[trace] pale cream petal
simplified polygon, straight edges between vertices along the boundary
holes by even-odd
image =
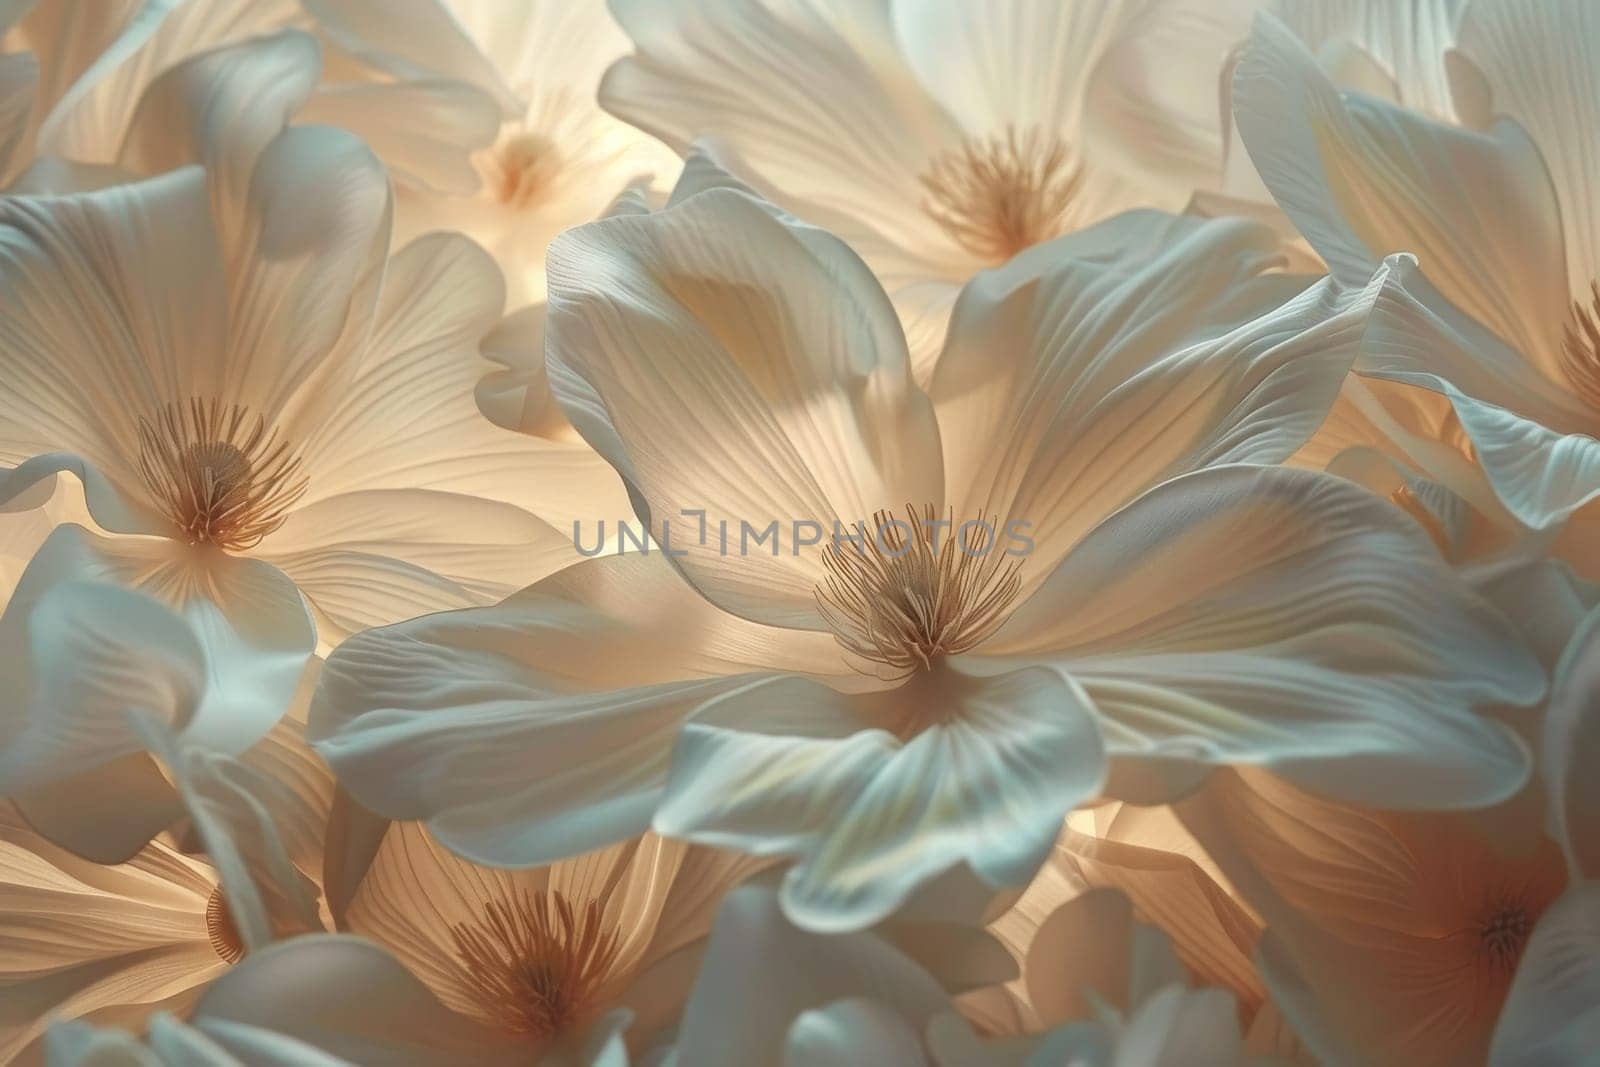
[[[1543,672],[1503,616],[1472,594],[1403,512],[1341,480],[1303,471],[1239,466],[1203,471],[1168,482],[1100,525],[982,649],[984,654],[1046,659],[1083,685],[1100,717],[1110,756],[1191,766],[1235,762],[1266,765],[1311,787],[1394,807],[1480,806],[1515,794],[1529,773],[1526,749],[1504,726],[1474,713],[1479,704],[1531,704],[1544,692]]]
[[[764,0],[704,0],[664,6],[641,0],[625,0],[610,7],[637,50],[610,69],[599,90],[605,109],[687,153],[692,140],[711,136],[732,146],[757,174],[783,192],[786,201],[853,220],[852,227],[829,226],[858,245],[858,231],[879,231],[937,264],[948,257],[949,240],[921,208],[920,170],[941,148],[960,142],[959,126],[926,93],[895,48],[888,2],[795,5]],[[970,256],[957,257],[970,269]]]
[[[294,394],[319,375],[338,375],[372,324],[377,287],[387,250],[392,201],[388,176],[371,150],[349,133],[317,125],[287,128],[255,156],[250,143],[225,141],[212,168],[213,198],[224,252],[229,296],[225,360],[215,360],[223,376],[222,388],[212,394],[241,404],[276,425]]]
[[[1036,585],[1079,539],[1109,514],[1167,478],[1211,464],[1281,462],[1305,441],[1330,408],[1357,350],[1368,311],[1387,275],[1360,289],[1340,293],[1327,282],[1302,292],[1304,280],[1266,273],[1282,265],[1275,233],[1237,220],[1207,221],[1137,212],[1031,251],[969,283],[956,307],[948,338],[930,386],[945,439],[947,492],[957,523],[984,512],[1031,540],[1024,565],[1024,584]]]
[[[330,656],[312,712],[312,737],[357,801],[393,819],[427,819],[436,835],[459,851],[487,861],[525,865],[575,854],[641,833],[664,786],[670,751],[681,721],[709,698],[740,684],[743,672],[824,665],[843,670],[830,636],[798,634],[732,619],[702,600],[655,555],[598,558],[561,572],[496,607],[445,614],[359,635]]]
[[[191,167],[150,181],[64,198],[7,197],[0,205],[0,346],[5,349],[8,387],[0,398],[0,458],[15,464],[41,453],[74,452],[99,469],[120,490],[138,499],[147,494],[137,469],[141,420],[152,418],[166,402],[206,393],[217,384],[215,356],[224,340],[226,307],[216,240],[207,210],[204,173]],[[113,526],[120,517],[101,505],[105,489],[91,483],[91,507]]]
[[[1396,5],[1382,0],[1281,0],[1272,6],[1274,14],[1303,41],[1341,88],[1354,88],[1369,92],[1378,86],[1373,81],[1364,84],[1338,75],[1351,69],[1347,57],[1352,50],[1376,66],[1393,102],[1444,121],[1456,117],[1453,94],[1445,62],[1447,51],[1457,44],[1459,26],[1470,0],[1426,0]]]
[[[1593,176],[1600,168],[1600,79],[1592,49],[1600,31],[1600,11],[1583,0],[1474,0],[1461,25],[1460,49],[1479,67],[1489,84],[1493,114],[1510,116],[1529,132],[1548,169],[1561,215],[1570,299],[1590,300],[1590,284],[1600,279],[1600,205],[1595,204]]]
[[[861,261],[837,240],[733,190],[711,190],[663,212],[606,219],[563,235],[551,248],[547,331],[551,384],[573,425],[617,468],[657,541],[671,540],[676,563],[705,595],[737,614],[764,622],[822,628],[812,591],[823,573],[819,553],[798,554],[794,524],[866,521],[879,509],[939,501],[942,496],[937,427],[928,400],[910,379],[906,343],[889,301]],[[719,551],[722,538],[770,528],[778,535],[771,556]],[[696,540],[690,540],[695,512],[704,512]]]
[[[806,928],[827,931],[859,929],[885,918],[917,889],[947,870],[965,864],[992,887],[1022,884],[1036,871],[1072,805],[1097,790],[1104,774],[1099,737],[1076,685],[1046,671],[1023,671],[992,677],[969,677],[949,668],[922,689],[896,695],[931,723],[904,741],[881,729],[866,729],[872,720],[841,695],[797,679],[777,679],[712,702],[683,728],[655,826],[658,832],[763,855],[796,854],[800,860],[784,880],[785,912]]]
[[[1278,201],[1344,284],[1361,284],[1381,257],[1397,251],[1414,254],[1441,296],[1523,354],[1531,369],[1560,380],[1560,346],[1569,303],[1559,211],[1537,149],[1516,125],[1505,120],[1482,132],[1446,126],[1370,97],[1340,97],[1300,41],[1275,18],[1262,13],[1234,82],[1235,115],[1251,157]]]
[[[405,82],[342,83],[322,87],[299,112],[299,120],[344,128],[358,133],[384,161],[399,183],[454,197],[476,194],[482,181],[470,155],[491,144],[500,128],[501,109],[493,97],[466,82],[435,80]]]
[[[320,71],[320,55],[314,38],[297,31],[287,31],[204,52],[161,73],[140,95],[115,158],[116,164],[137,172],[155,174],[191,163],[212,161],[222,154],[247,167],[285,127],[309,97]]]
[[[440,611],[491,604],[544,576],[581,559],[569,536],[518,508],[472,496],[429,490],[370,490],[330,497],[298,510],[255,551],[258,556],[275,564],[292,578],[313,608],[322,649],[329,649],[356,632]]]

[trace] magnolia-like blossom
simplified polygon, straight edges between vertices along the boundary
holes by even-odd
[[[628,40],[598,0],[521,0],[510,5],[499,0],[446,0],[447,8],[485,58],[483,62],[518,100],[517,110],[504,118],[492,143],[472,156],[481,181],[473,196],[443,195],[425,190],[403,190],[396,206],[402,234],[449,228],[466,233],[492,254],[505,275],[510,306],[517,308],[543,298],[545,287],[545,248],[562,230],[596,219],[623,189],[638,179],[669,178],[679,169],[675,155],[658,141],[606,114],[594,98],[605,68],[628,51]]]
[[[270,112],[284,92],[294,95],[307,69],[314,87],[299,95],[301,120],[350,128],[372,147],[403,186],[468,195],[478,188],[471,155],[492,141],[502,116],[520,106],[445,10],[433,0],[411,4],[400,21],[382,0],[208,0],[182,3],[129,0],[39,0],[0,6],[0,89],[0,153],[0,187],[32,192],[92,188],[153,172],[140,127],[156,127],[155,137],[175,140],[181,119],[170,110],[172,99],[201,79],[224,78],[238,94]],[[314,35],[309,54],[294,57],[255,48],[284,31]],[[318,50],[328,57],[328,76],[319,80]],[[207,90],[199,106],[227,95]]]
[[[796,858],[782,886],[788,914],[810,929],[855,929],[881,919],[933,877],[964,866],[990,887],[1025,884],[1051,849],[1067,810],[1105,789],[1160,796],[1191,785],[1213,764],[1268,765],[1306,785],[1401,807],[1480,805],[1516,791],[1527,773],[1523,746],[1472,706],[1538,700],[1544,678],[1503,619],[1463,588],[1406,518],[1342,480],[1269,466],[1302,444],[1334,398],[1382,276],[1350,294],[1273,273],[1275,236],[1254,224],[1133,213],[982,274],[965,291],[928,393],[913,381],[901,327],[874,277],[842,243],[739,191],[713,188],[663,211],[611,217],[563,236],[552,253],[550,380],[574,426],[620,471],[657,551],[591,559],[484,611],[441,615],[357,636],[329,659],[311,716],[319,747],[355,798],[386,817],[423,820],[445,845],[480,862],[528,866],[655,830],[705,844]],[[975,522],[966,550],[936,547],[941,521],[950,535]],[[1027,549],[1000,552],[1001,536],[1022,531]]]
[[[199,715],[216,729],[205,742],[236,752],[264,733],[288,705],[319,636],[325,649],[353,630],[443,608],[491,602],[572,556],[569,540],[533,513],[562,518],[621,495],[608,468],[582,445],[541,442],[498,428],[479,415],[472,390],[485,368],[478,344],[499,322],[503,289],[492,259],[460,235],[432,234],[389,254],[390,182],[372,154],[349,134],[323,126],[282,126],[315,81],[313,74],[277,84],[270,100],[226,94],[187,114],[175,106],[164,120],[193,135],[186,147],[172,130],[149,149],[207,156],[207,169],[180,166],[154,179],[68,196],[0,200],[0,363],[8,385],[0,401],[0,461],[0,501],[11,502],[59,471],[76,476],[99,532],[82,535],[106,576],[160,596],[189,616],[207,652],[207,685]],[[310,39],[289,32],[256,46],[258,53],[298,52]]]
[[[637,49],[608,72],[599,96],[608,110],[684,152],[695,138],[711,138],[739,171],[786,208],[837,233],[867,259],[904,314],[919,380],[931,368],[954,297],[969,277],[1028,248],[1139,206],[1181,211],[1196,189],[1215,187],[1221,167],[1221,132],[1214,88],[1227,51],[1246,29],[1250,0],[1142,4],[1116,0],[887,0],[799,5],[766,0],[702,0],[664,5],[644,0],[613,0],[611,8]]]
[[[326,808],[326,775],[302,740],[281,732],[243,760],[220,757],[189,745],[163,724],[145,716],[138,731],[175,785],[180,812],[188,817],[185,834],[205,855],[192,857],[161,838],[150,842],[125,862],[104,867],[56,846],[34,831],[13,805],[0,800],[0,934],[8,948],[0,962],[0,996],[10,1009],[0,1019],[0,1058],[27,1057],[51,1021],[76,1018],[138,1030],[153,1011],[186,1012],[210,981],[240,959],[275,938],[321,928],[316,885],[305,873]],[[124,809],[144,798],[100,794],[96,813],[106,825],[140,818]],[[107,599],[106,615],[117,617],[116,605]]]
[[[1209,853],[1267,923],[1267,944],[1262,948],[1267,984],[1308,1046],[1325,1060],[1381,1064],[1449,1064],[1483,1061],[1501,1008],[1532,933],[1568,881],[1559,849],[1513,807],[1481,818],[1455,814],[1386,813],[1313,798],[1265,774],[1240,772],[1214,778],[1200,794],[1179,807]]]
[[[1471,0],[1460,13],[1448,69],[1448,107],[1437,89],[1403,94],[1421,112],[1392,101],[1395,94],[1341,93],[1295,32],[1269,14],[1261,14],[1232,86],[1236,120],[1250,156],[1272,194],[1342,283],[1363,285],[1375,263],[1391,252],[1411,253],[1418,263],[1378,306],[1357,371],[1372,378],[1430,390],[1448,400],[1451,425],[1418,434],[1403,421],[1393,435],[1418,468],[1492,514],[1499,503],[1524,527],[1557,526],[1600,492],[1600,237],[1590,175],[1600,136],[1600,80],[1592,49],[1600,29],[1600,11],[1584,0]],[[1481,467],[1490,499],[1473,489],[1472,471]]]
[[[639,1055],[676,1027],[703,955],[714,914],[723,895],[760,866],[747,858],[664,840],[652,835],[542,868],[510,872],[476,866],[442,849],[418,823],[389,824],[343,911],[342,928],[376,941],[422,980],[446,1006],[523,1047],[523,1063],[565,1063],[574,1050],[624,1045]]]

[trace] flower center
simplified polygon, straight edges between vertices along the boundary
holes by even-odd
[[[1000,628],[1020,590],[1020,559],[1010,558],[1000,546],[997,528],[980,513],[976,519],[956,525],[953,513],[941,521],[930,504],[920,513],[908,504],[903,520],[884,510],[875,514],[871,529],[860,526],[852,537],[837,536],[822,550],[827,577],[814,591],[819,609],[842,647],[863,659],[890,667],[898,678],[932,667],[939,659],[971,649]]]
[[[140,472],[147,487],[190,544],[209,544],[232,552],[251,548],[283,523],[287,511],[306,488],[299,457],[259,416],[252,419],[244,408],[193,398],[186,403],[167,404],[153,419],[140,421]]]
[[[1003,263],[1022,250],[1065,233],[1067,211],[1081,183],[1082,174],[1067,143],[1035,127],[1021,133],[1009,125],[1002,134],[964,142],[960,147],[937,157],[920,178],[925,191],[923,207],[962,247],[991,264]]]
[[[544,134],[514,125],[504,131],[495,145],[479,154],[476,160],[488,196],[501,205],[518,211],[533,207],[550,193],[562,170],[562,158],[553,140]]]
[[[1533,918],[1523,905],[1508,902],[1496,906],[1480,924],[1479,933],[1483,950],[1495,966],[1509,971],[1515,968],[1533,924]]]
[[[592,1011],[600,989],[609,977],[620,948],[618,930],[604,921],[602,900],[592,900],[579,911],[559,892],[531,891],[518,900],[488,902],[481,921],[454,925],[451,935],[468,980],[481,999],[484,1010],[512,1032],[545,1038],[568,1028]]]
[[[218,957],[230,964],[238,962],[245,955],[245,947],[237,932],[220,886],[213,889],[206,906],[205,917],[208,939]]]
[[[1600,409],[1600,281],[1591,282],[1591,300],[1588,306],[1574,300],[1564,338],[1563,361],[1569,379],[1579,397],[1592,408]]]

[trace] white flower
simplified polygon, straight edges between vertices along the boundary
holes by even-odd
[[[1408,439],[1404,421],[1398,438],[1412,463],[1492,515],[1502,503],[1519,524],[1540,529],[1560,524],[1600,491],[1600,289],[1600,236],[1590,178],[1600,144],[1600,77],[1594,55],[1600,12],[1584,0],[1472,0],[1461,15],[1451,67],[1449,108],[1434,89],[1401,94],[1424,113],[1366,93],[1340,93],[1295,33],[1270,15],[1261,15],[1234,82],[1235,118],[1252,159],[1269,189],[1341,282],[1362,285],[1378,261],[1391,252],[1411,252],[1418,262],[1378,305],[1357,371],[1372,378],[1431,390],[1445,397],[1462,432],[1452,433],[1431,415],[1434,438]],[[1449,33],[1438,25],[1417,39],[1439,46]],[[1490,484],[1477,493],[1468,472],[1480,465]]]
[[[904,338],[884,292],[843,244],[735,190],[712,189],[664,211],[598,221],[558,240],[551,264],[550,380],[574,426],[617,467],[662,552],[591,560],[486,611],[444,615],[358,636],[330,658],[312,714],[320,749],[361,803],[389,817],[425,820],[441,842],[482,863],[536,864],[632,836],[645,829],[757,854],[796,856],[782,891],[791,917],[814,929],[856,928],[880,919],[931,878],[963,864],[992,887],[1025,883],[1049,851],[1067,810],[1107,786],[1158,795],[1187,787],[1215,763],[1264,764],[1311,786],[1404,807],[1484,804],[1519,788],[1527,769],[1522,746],[1471,706],[1538,700],[1544,680],[1503,619],[1464,590],[1402,515],[1337,478],[1268,467],[1300,446],[1335,395],[1382,275],[1366,292],[1343,294],[1273,274],[1275,237],[1258,226],[1134,213],[1023,256],[966,288],[928,394],[911,380]],[[1022,557],[933,551],[925,518],[1022,526],[1032,544]],[[831,530],[878,513],[910,521],[900,542],[833,542]],[[740,524],[781,537],[739,551]],[[817,544],[798,546],[794,522],[815,523]],[[685,512],[704,509],[705,542]]]
[[[1116,0],[895,0],[799,5],[763,0],[700,0],[671,4],[620,0],[611,7],[637,50],[607,73],[600,96],[607,109],[685,152],[696,138],[709,138],[775,202],[845,238],[875,270],[905,316],[919,380],[930,367],[958,287],[979,270],[1001,264],[1023,249],[1139,206],[1181,211],[1196,188],[1212,188],[1220,178],[1222,139],[1214,88],[1226,53],[1245,28],[1250,3],[1237,0],[1140,4]]]
[[[316,125],[282,129],[285,112],[231,96],[192,116],[211,165],[179,168],[154,179],[70,197],[0,199],[0,363],[9,386],[0,400],[0,461],[0,500],[9,502],[58,470],[76,475],[94,521],[111,535],[81,535],[105,576],[154,593],[188,614],[206,648],[208,683],[199,716],[221,730],[214,743],[235,752],[266,731],[286,707],[319,635],[325,648],[355,629],[443,608],[490,602],[572,557],[569,541],[532,512],[562,519],[618,492],[605,465],[580,445],[539,442],[492,426],[478,412],[472,391],[484,368],[477,346],[499,320],[503,290],[492,260],[464,237],[432,234],[389,255],[390,181],[371,154],[347,133]],[[271,39],[269,48],[298,50],[305,41],[292,34]]]
[[[396,204],[402,234],[449,228],[466,233],[493,254],[506,277],[509,303],[513,309],[544,298],[545,248],[563,230],[595,219],[622,190],[637,179],[670,178],[679,167],[675,156],[665,146],[603,112],[594,96],[606,66],[626,53],[629,42],[598,0],[521,0],[510,5],[499,0],[445,0],[450,11],[485,57],[485,62],[520,104],[504,118],[492,143],[472,156],[482,182],[471,197],[405,189]]]

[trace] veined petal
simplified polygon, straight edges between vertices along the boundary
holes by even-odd
[[[782,885],[784,908],[796,923],[822,931],[857,929],[881,920],[931,879],[963,863],[992,887],[1022,884],[1031,876],[1053,843],[1068,809],[1098,788],[1104,773],[1100,744],[1085,699],[1073,683],[1044,671],[1022,671],[991,677],[971,677],[950,669],[892,696],[930,723],[904,741],[881,729],[869,729],[870,712],[844,696],[799,679],[775,679],[710,702],[681,732],[665,797],[654,821],[658,832],[763,855],[794,854],[800,858]]]
[[[371,327],[379,282],[387,252],[391,214],[391,192],[387,173],[368,147],[348,132],[319,126],[297,126],[286,129],[253,156],[249,144],[226,140],[211,171],[214,208],[224,251],[229,299],[224,361],[209,353],[224,375],[220,397],[239,402],[275,424],[296,392],[323,372],[336,382]]]
[[[905,340],[888,300],[866,267],[837,238],[782,216],[744,193],[715,188],[662,212],[605,219],[562,235],[551,247],[547,339],[552,387],[575,428],[623,475],[642,521],[683,555],[673,559],[702,593],[734,613],[768,623],[822,628],[812,592],[823,572],[819,553],[801,554],[789,535],[795,523],[866,522],[876,510],[942,500],[938,431],[927,397],[911,382]],[[719,550],[719,531],[763,530],[776,522],[779,541],[771,555]],[[698,512],[713,536],[691,542],[684,515]]]
[[[1340,293],[1328,282],[1303,291],[1305,280],[1266,273],[1282,264],[1275,233],[1257,224],[1132,213],[1029,252],[967,285],[930,387],[945,437],[947,493],[958,517],[986,512],[1004,522],[1023,522],[1033,543],[1024,579],[1036,583],[1097,522],[1160,481],[1206,466],[1235,462],[1280,463],[1305,441],[1330,409],[1361,341],[1366,316],[1388,273],[1383,271],[1365,287]]]
[[[982,649],[983,654],[1049,661],[1081,683],[1101,716],[1111,756],[1204,764],[1237,762],[1263,765],[1316,789],[1391,808],[1480,806],[1506,798],[1521,787],[1529,770],[1526,750],[1505,727],[1474,712],[1475,705],[1532,703],[1544,693],[1543,672],[1506,619],[1470,592],[1403,512],[1337,478],[1288,469],[1239,466],[1197,472],[1160,486],[1098,526]]]
[[[226,308],[216,236],[208,214],[203,171],[189,168],[147,181],[63,198],[7,197],[0,205],[0,347],[5,350],[8,387],[0,398],[0,456],[15,464],[44,453],[73,450],[101,469],[120,491],[137,496],[145,494],[136,460],[140,450],[140,420],[152,417],[167,402],[205,394],[216,382],[216,354],[223,344]]]
[[[665,783],[671,748],[680,723],[708,698],[742,684],[748,672],[826,664],[843,669],[830,637],[774,629],[732,618],[712,608],[658,558],[636,555],[597,558],[557,574],[495,607],[443,614],[361,634],[337,649],[325,667],[312,713],[312,736],[346,788],[364,805],[390,818],[425,820],[441,842],[481,862],[521,866],[542,863],[637,835],[645,829]]]
[[[1480,68],[1490,87],[1493,113],[1511,117],[1527,131],[1547,166],[1561,217],[1570,299],[1590,299],[1589,285],[1600,279],[1600,205],[1595,204],[1594,176],[1600,169],[1600,76],[1594,60],[1594,42],[1600,38],[1600,11],[1581,0],[1476,0],[1468,5],[1460,30],[1460,50]]]
[[[354,633],[440,611],[492,604],[539,578],[581,559],[568,535],[514,506],[467,495],[429,490],[392,490],[345,493],[296,510],[255,552],[290,575],[312,606],[322,647],[329,649]]]
[[[605,109],[687,154],[691,141],[710,136],[731,145],[756,173],[794,201],[855,222],[847,228],[828,223],[856,246],[861,244],[856,230],[888,233],[922,253],[937,257],[947,240],[921,206],[918,172],[942,145],[960,142],[959,127],[927,94],[896,49],[887,0],[847,4],[781,4],[765,0],[701,0],[664,7],[644,0],[617,0],[610,7],[637,50],[614,65],[601,84],[600,99]]]
[[[1348,83],[1338,75],[1352,65],[1339,61],[1353,49],[1379,70],[1394,102],[1434,118],[1451,119],[1456,113],[1446,64],[1446,53],[1456,44],[1463,13],[1471,0],[1430,0],[1398,5],[1379,0],[1277,0],[1272,12],[1306,44],[1341,87],[1373,91],[1371,86]]]
[[[1563,259],[1560,213],[1537,149],[1514,123],[1503,121],[1482,132],[1447,126],[1370,97],[1339,95],[1299,40],[1270,14],[1257,15],[1251,44],[1234,77],[1235,114],[1250,156],[1277,200],[1344,284],[1362,284],[1380,258],[1394,252],[1414,253],[1438,294],[1523,354],[1525,363],[1506,372],[1535,380],[1541,373],[1560,382],[1561,333],[1567,320],[1569,296]]]
[[[1520,522],[1537,530],[1556,526],[1600,493],[1600,443],[1593,437],[1597,417],[1568,389],[1543,378],[1530,378],[1527,367],[1512,350],[1461,315],[1430,301],[1428,283],[1402,262],[1391,274],[1394,283],[1385,287],[1372,311],[1358,372],[1432,390],[1446,396],[1473,446],[1477,459],[1500,501]]]

